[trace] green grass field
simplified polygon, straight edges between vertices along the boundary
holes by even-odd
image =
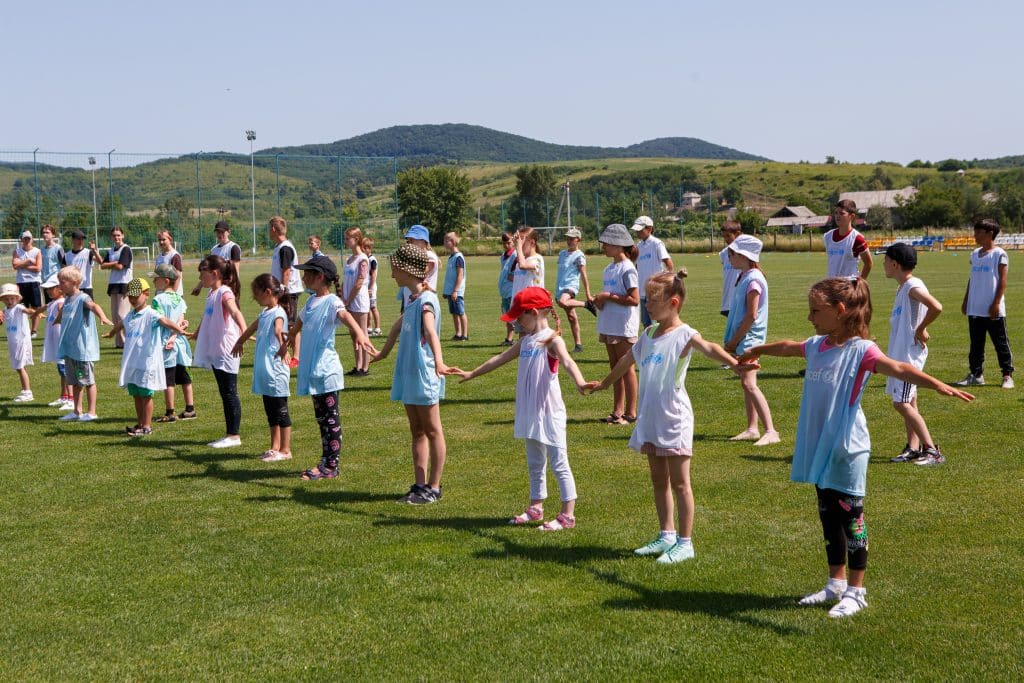
[[[407,424],[402,407],[388,400],[392,359],[372,367],[370,377],[352,379],[341,397],[345,442],[339,479],[302,483],[297,473],[319,459],[319,438],[309,398],[292,398],[295,461],[268,465],[257,460],[268,440],[260,399],[248,393],[251,358],[242,359],[243,448],[217,452],[204,444],[224,434],[213,374],[195,370],[199,420],[158,426],[152,437],[129,441],[122,429],[135,421],[132,402],[116,384],[119,358],[106,340],[99,368],[100,422],[63,424],[45,403],[58,393],[53,366],[32,367],[35,404],[11,404],[18,382],[8,368],[0,392],[0,520],[3,560],[0,679],[388,679],[415,680],[658,679],[1020,679],[1024,674],[1024,592],[1012,573],[1024,561],[1019,518],[1022,492],[1021,391],[1001,391],[990,347],[986,385],[970,405],[922,391],[920,406],[949,462],[937,469],[887,463],[904,443],[902,423],[884,396],[882,378],[872,378],[863,401],[874,444],[866,509],[871,535],[867,610],[849,620],[833,621],[823,609],[797,607],[796,598],[824,584],[825,562],[812,487],[787,481],[801,385],[794,360],[765,359],[761,382],[784,441],[764,450],[726,440],[744,427],[739,380],[702,357],[693,358],[687,385],[697,414],[693,474],[696,501],[695,560],[666,568],[630,553],[658,530],[644,459],[626,448],[628,430],[598,423],[610,409],[610,393],[580,398],[564,377],[569,449],[579,491],[577,529],[555,535],[505,525],[529,497],[523,444],[512,439],[514,365],[462,386],[450,380],[442,411],[449,456],[441,502],[422,508],[394,504],[411,482]],[[958,311],[969,266],[966,254],[923,254],[918,272],[947,309],[935,324],[928,370],[948,382],[966,372],[967,324]],[[771,289],[770,339],[809,337],[805,291],[825,268],[822,254],[767,254],[764,263]],[[445,362],[469,369],[498,351],[504,328],[497,319],[496,258],[470,258],[468,301],[472,342],[444,342]],[[682,317],[712,340],[720,339],[719,264],[715,258],[687,254],[689,299]],[[871,280],[876,308],[874,331],[884,348],[894,287],[877,262]],[[1020,353],[1024,332],[1019,254],[1011,254],[1009,313],[1011,343]],[[586,348],[579,365],[587,379],[601,379],[608,368],[590,316],[583,312]],[[386,324],[394,320],[393,282],[380,286]],[[352,351],[343,334],[336,341],[347,369]],[[591,283],[598,279],[604,258],[590,258]],[[252,320],[257,307],[244,292],[246,318]],[[549,510],[557,509],[557,488],[551,479]],[[246,284],[262,266],[246,263]],[[446,314],[441,337],[453,334]]]

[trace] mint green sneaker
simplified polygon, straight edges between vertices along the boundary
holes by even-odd
[[[643,546],[634,550],[634,554],[638,556],[650,556],[663,554],[673,546],[674,542],[667,541],[659,536],[650,542]]]
[[[662,564],[668,564],[681,562],[686,560],[693,559],[695,555],[693,544],[691,543],[684,545],[675,543],[657,558],[656,562]]]

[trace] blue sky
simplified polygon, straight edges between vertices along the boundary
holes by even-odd
[[[306,2],[77,2],[7,3],[3,11],[4,106],[0,112],[0,149],[151,152],[248,151],[243,130],[256,129],[257,148],[332,141],[398,124],[468,122],[556,143],[619,146],[657,137],[690,136],[777,159],[822,161],[826,155],[857,161],[991,157],[1024,153],[1020,124],[1024,93],[1019,44],[1024,5],[1008,1],[942,2],[603,2]]]

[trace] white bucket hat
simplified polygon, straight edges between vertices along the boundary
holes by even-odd
[[[750,235],[743,234],[736,237],[734,241],[729,244],[729,249],[747,258],[753,262],[758,264],[763,246],[762,241]]]
[[[19,302],[23,299],[19,289],[16,284],[10,283],[4,283],[0,288],[0,299],[8,297],[16,297]]]

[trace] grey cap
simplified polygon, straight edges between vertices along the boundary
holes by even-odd
[[[616,223],[608,225],[602,232],[598,239],[599,242],[622,247],[631,247],[635,244],[625,225]]]
[[[175,281],[179,278],[179,274],[172,264],[163,263],[165,264],[160,264],[155,267],[154,272],[150,273],[150,277],[160,277]]]

